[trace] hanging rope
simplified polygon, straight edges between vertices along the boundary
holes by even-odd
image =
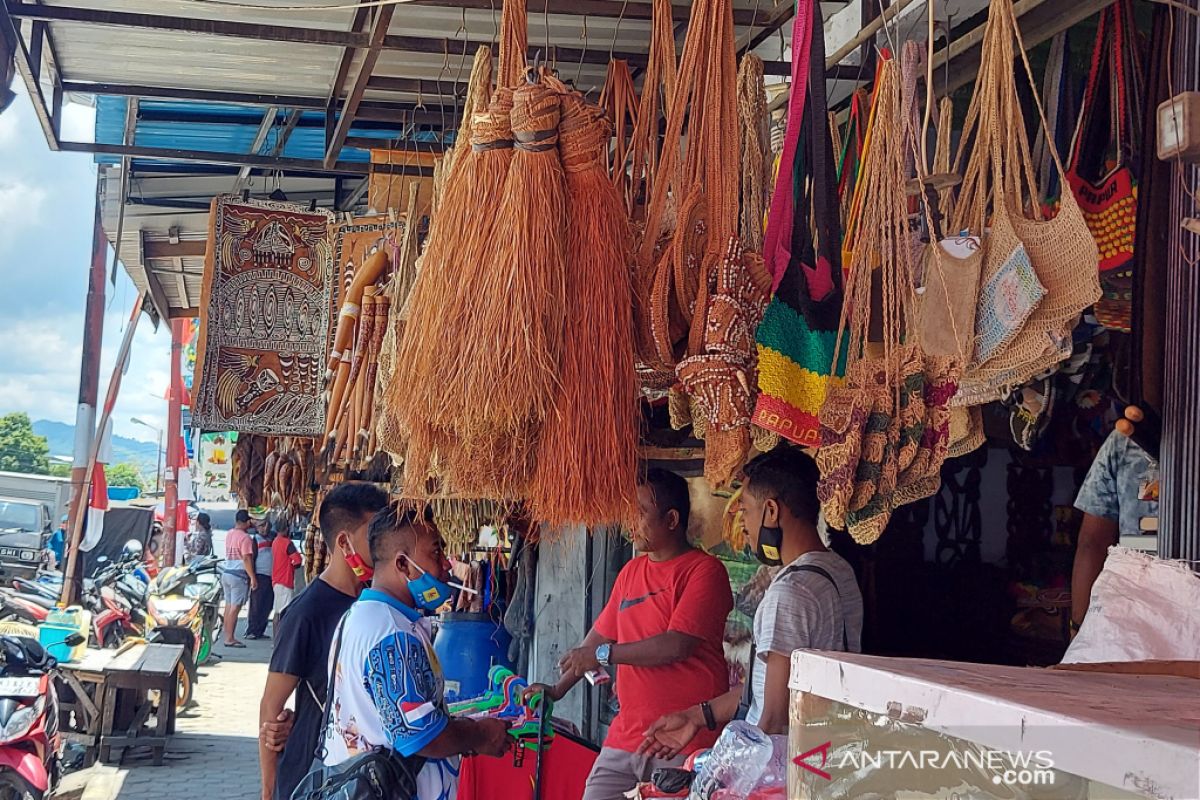
[[[762,59],[753,54],[748,54],[743,58],[737,77],[737,88],[739,119],[739,137],[741,157],[741,212],[739,233],[743,246],[761,254],[769,190],[767,177],[769,154],[767,136],[768,115],[766,101]]]

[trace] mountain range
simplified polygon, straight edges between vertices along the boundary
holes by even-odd
[[[145,472],[152,473],[158,466],[158,446],[156,442],[148,442],[115,435],[112,437],[113,463],[130,462],[142,467]],[[71,456],[74,448],[74,426],[66,423],[46,420],[36,420],[32,425],[34,433],[47,439],[51,456]]]

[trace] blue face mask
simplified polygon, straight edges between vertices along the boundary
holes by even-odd
[[[407,585],[412,595],[415,605],[420,609],[427,612],[434,612],[448,601],[452,595],[452,588],[446,583],[436,578],[410,559],[410,563],[422,573],[417,579],[408,581]]]

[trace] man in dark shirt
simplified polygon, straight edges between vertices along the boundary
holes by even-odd
[[[324,498],[319,513],[319,524],[329,555],[329,565],[313,583],[292,601],[278,623],[277,638],[260,707],[260,729],[259,742],[262,800],[287,800],[312,764],[317,750],[326,694],[328,659],[334,631],[342,616],[355,601],[364,582],[369,579],[368,526],[374,514],[388,505],[387,494],[371,484],[350,482],[339,485]],[[284,706],[295,692],[295,717]]]

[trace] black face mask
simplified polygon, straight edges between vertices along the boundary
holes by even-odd
[[[779,566],[783,564],[781,552],[783,533],[781,527],[769,527],[765,525],[765,508],[758,538],[758,544],[755,555],[762,564],[769,566]]]

